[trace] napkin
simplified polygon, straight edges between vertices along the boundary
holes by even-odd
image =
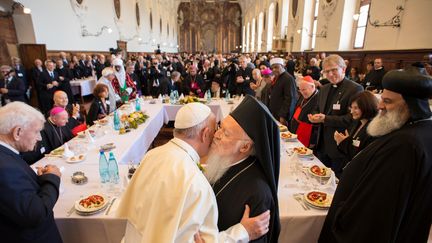
[[[69,158],[75,155],[74,154],[70,149],[69,150],[68,143],[65,143],[64,146],[64,150],[63,157],[65,158]]]

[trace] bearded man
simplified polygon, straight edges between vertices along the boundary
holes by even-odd
[[[250,216],[256,216],[270,209],[270,221],[268,233],[252,242],[277,242],[280,230],[280,225],[278,208],[277,189],[279,173],[280,154],[279,150],[279,131],[276,123],[268,109],[254,97],[247,95],[239,106],[228,116],[222,121],[220,127],[215,134],[211,145],[205,174],[213,188],[215,194],[219,212],[218,223],[218,228],[222,231],[227,229],[241,220],[245,206],[250,207]]]
[[[401,70],[389,71],[384,77],[382,84],[384,89],[379,106],[380,112],[371,122],[367,130],[370,135],[378,138],[360,153],[345,167],[323,227],[320,237],[319,242],[426,242],[428,237],[432,219],[432,147],[430,146],[432,139],[432,128],[431,111],[427,100],[432,94],[432,77]]]

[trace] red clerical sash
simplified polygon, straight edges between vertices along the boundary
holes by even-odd
[[[313,125],[305,122],[303,122],[298,119],[300,114],[302,110],[302,106],[298,106],[295,111],[293,117],[298,123],[300,125],[298,125],[296,133],[298,137],[298,139],[305,147],[309,147],[310,143],[310,141]]]

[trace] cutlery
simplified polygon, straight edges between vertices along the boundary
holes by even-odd
[[[75,205],[73,205],[69,211],[68,210],[66,216],[69,217],[75,210]]]
[[[310,207],[305,204],[302,197],[302,194],[294,194],[293,196],[295,200],[299,202],[299,203],[303,208],[305,210],[310,210]]]
[[[117,198],[115,196],[110,202],[108,207],[107,208],[106,213],[105,211],[105,215],[108,215],[110,211],[112,206]]]

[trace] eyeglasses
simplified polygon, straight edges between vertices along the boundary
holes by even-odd
[[[329,70],[323,70],[324,75],[325,74],[329,74],[331,72],[332,73],[336,73],[339,69],[339,67],[335,67],[337,68],[327,69]]]

